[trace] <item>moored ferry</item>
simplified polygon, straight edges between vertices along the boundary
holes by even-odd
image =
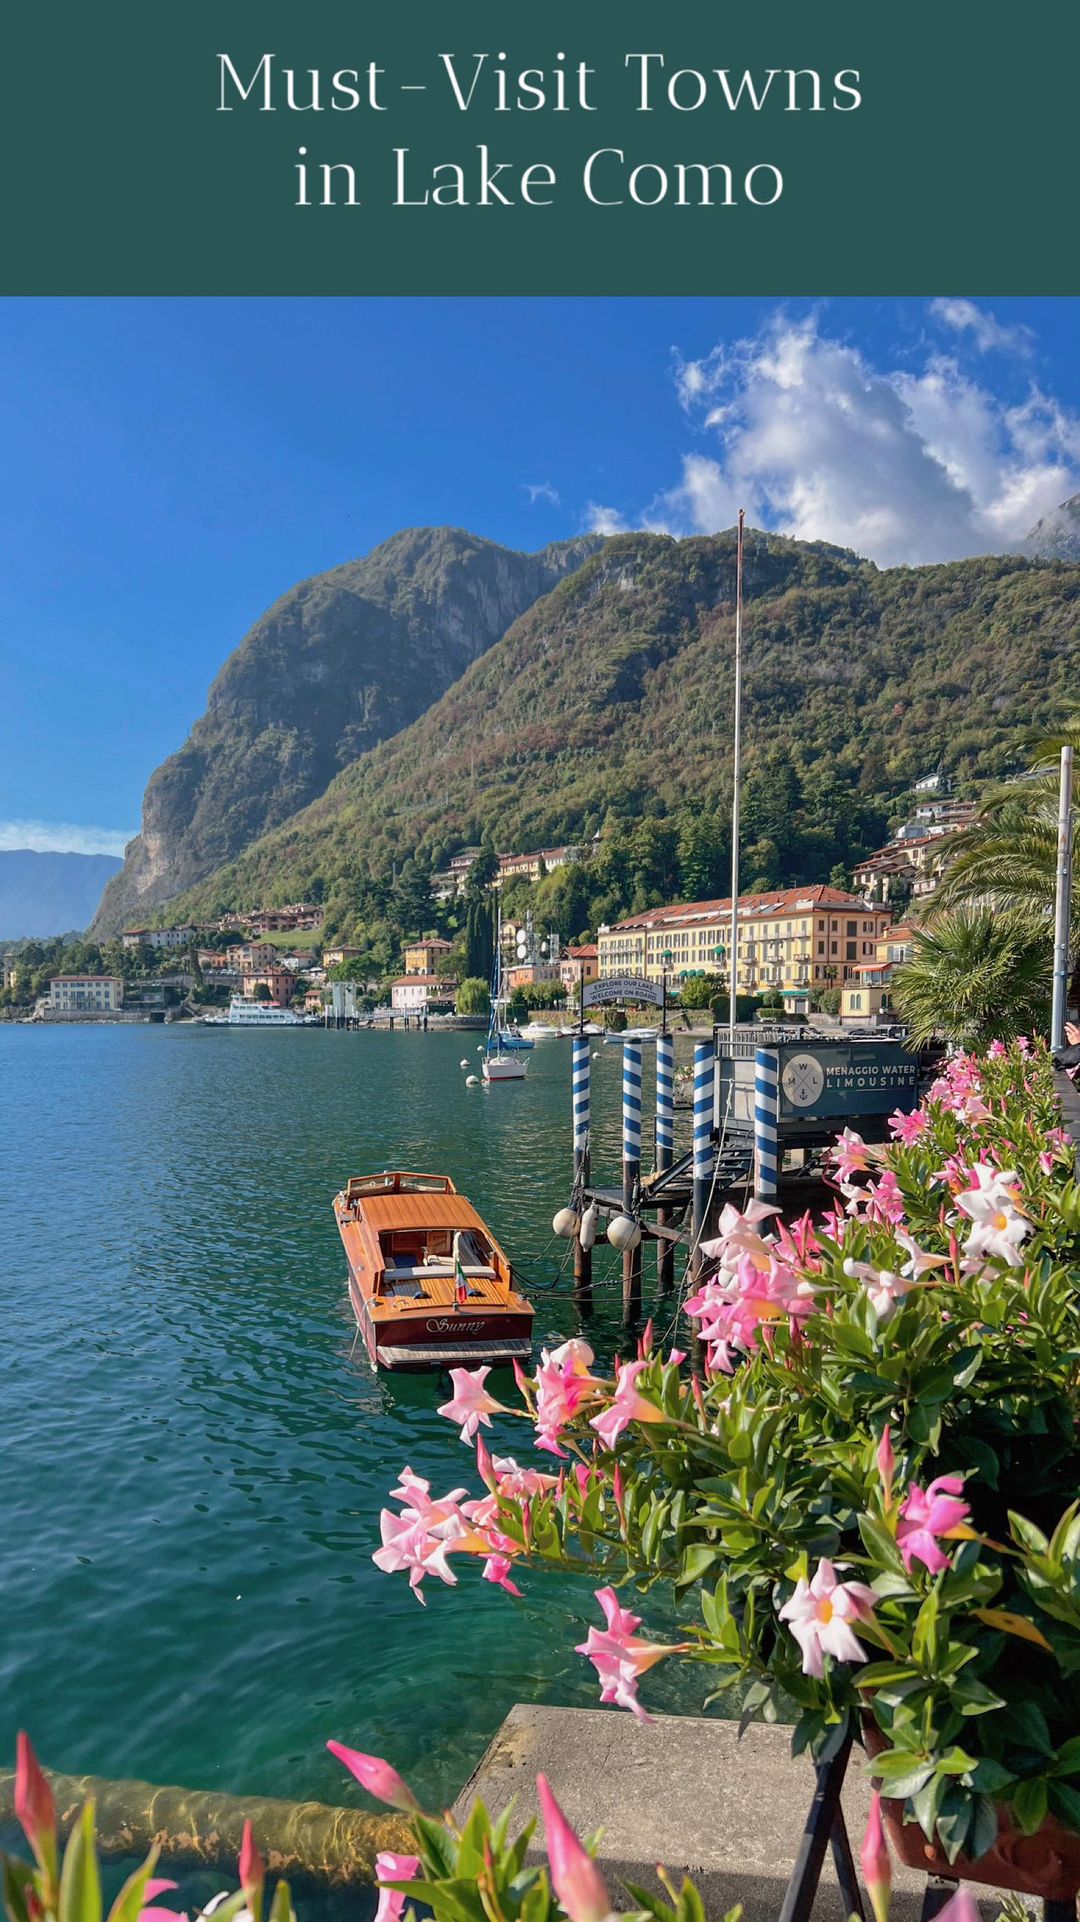
[[[350,1300],[372,1365],[389,1369],[428,1369],[483,1362],[493,1364],[527,1358],[531,1351],[533,1307],[514,1287],[510,1262],[474,1207],[447,1176],[395,1171],[350,1178],[332,1205],[348,1263]]]
[[[306,1025],[303,1017],[288,1008],[235,995],[230,1002],[228,1025],[232,1027],[301,1027]]]

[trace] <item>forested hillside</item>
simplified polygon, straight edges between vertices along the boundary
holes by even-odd
[[[591,920],[681,892],[722,891],[727,866],[733,681],[734,539],[730,534],[682,541],[636,533],[615,538],[525,614],[420,719],[343,770],[317,800],[181,899],[176,911],[195,915],[315,894],[329,902],[328,929],[348,932],[386,900],[395,870],[439,868],[464,843],[518,850],[603,835],[587,891]],[[1026,732],[1049,724],[1074,695],[1080,651],[1080,568],[1005,556],[884,572],[846,551],[751,532],[746,571],[744,875],[751,884],[824,879],[879,844],[914,780],[940,765],[963,792],[1022,763]]]

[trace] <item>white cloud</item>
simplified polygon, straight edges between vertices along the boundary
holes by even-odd
[[[556,488],[549,482],[545,482],[534,484],[526,483],[525,487],[528,495],[530,504],[534,504],[539,500],[547,502],[554,506],[560,505],[560,496]]]
[[[598,504],[590,501],[586,507],[584,521],[586,530],[604,535],[611,535],[628,531],[631,524],[614,508]]]
[[[852,342],[826,333],[819,315],[796,319],[780,310],[751,338],[719,344],[697,361],[675,356],[674,377],[679,401],[707,446],[682,455],[680,478],[633,515],[633,524],[683,535],[729,527],[744,505],[752,522],[803,539],[820,539],[851,547],[884,565],[942,560],[1016,547],[1037,518],[1080,487],[1080,419],[1029,381],[1022,400],[1004,399],[961,363],[965,344],[980,353],[989,343],[1022,355],[1028,344],[970,303],[934,303],[959,337],[949,355],[925,350],[922,365],[877,366]],[[609,533],[627,525],[623,510],[590,505],[591,525]],[[1009,371],[1013,396],[1018,392],[1015,364]]]
[[[67,852],[86,854],[106,854],[122,856],[126,845],[138,830],[130,829],[125,831],[70,823],[55,823],[29,819],[0,819],[0,850],[19,850]]]
[[[1033,330],[1023,325],[1005,326],[991,312],[964,298],[940,298],[930,302],[930,313],[946,326],[958,332],[970,334],[975,347],[981,353],[993,350],[1024,354],[1030,353],[1034,342]]]

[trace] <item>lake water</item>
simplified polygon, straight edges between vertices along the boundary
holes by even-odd
[[[569,1045],[554,1040],[535,1047],[526,1084],[468,1090],[459,1058],[475,1054],[477,1035],[247,1031],[183,1027],[0,1027],[0,1441],[4,1468],[0,1566],[0,1766],[8,1765],[17,1726],[27,1726],[43,1759],[60,1770],[333,1801],[357,1799],[323,1745],[329,1735],[388,1756],[437,1804],[451,1798],[516,1699],[596,1705],[594,1673],[572,1649],[597,1611],[587,1588],[540,1572],[525,1575],[526,1600],[514,1603],[462,1558],[457,1589],[428,1582],[428,1608],[370,1563],[385,1493],[404,1462],[442,1488],[475,1480],[474,1460],[435,1411],[447,1388],[438,1378],[374,1376],[355,1337],[330,1199],[347,1174],[396,1165],[450,1172],[512,1254],[550,1284],[566,1244],[542,1254],[568,1187]],[[614,1179],[618,1163],[619,1049],[607,1047],[594,1060],[595,1170]],[[620,1344],[618,1258],[602,1243],[591,1340],[606,1357]],[[568,1297],[536,1291],[538,1346],[580,1327]],[[699,1693],[668,1664],[648,1678],[653,1706],[694,1708]],[[496,1439],[525,1454],[529,1432],[507,1420]],[[654,1293],[653,1254],[646,1252],[646,1304]]]

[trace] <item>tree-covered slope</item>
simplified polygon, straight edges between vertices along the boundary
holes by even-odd
[[[453,848],[485,838],[504,850],[585,838],[606,825],[698,807],[724,827],[730,787],[735,539],[729,534],[683,541],[643,534],[616,537],[520,618],[420,719],[343,770],[320,798],[183,898],[182,911],[201,914],[322,891],[333,906],[331,924],[345,924],[358,881],[418,853],[437,868]],[[1003,556],[885,572],[843,550],[754,533],[747,537],[745,647],[746,834],[762,880],[824,878],[835,861],[850,863],[883,838],[892,805],[914,779],[941,766],[963,786],[1017,766],[1027,730],[1048,724],[1074,694],[1080,657],[1080,568]],[[781,845],[795,810],[801,823],[797,855]]]
[[[533,602],[598,546],[598,536],[584,536],[531,555],[514,552],[454,528],[422,528],[401,532],[366,556],[296,585],[264,614],[225,664],[210,690],[207,709],[182,748],[152,775],[144,797],[142,830],[126,851],[124,868],[107,887],[91,932],[103,937],[199,881],[320,794],[345,765],[416,718]]]

